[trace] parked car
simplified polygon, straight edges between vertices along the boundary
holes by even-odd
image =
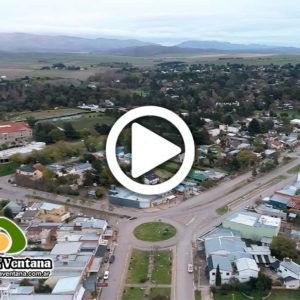
[[[188,268],[187,269],[188,273],[192,273],[194,270],[193,268],[193,264],[188,264]]]
[[[109,263],[112,264],[115,260],[115,255],[112,255],[109,260]]]
[[[109,276],[109,271],[108,270],[104,272],[103,280],[104,278],[104,280],[108,280]]]
[[[104,259],[104,263],[107,263],[109,261],[109,257],[107,256],[105,256]]]

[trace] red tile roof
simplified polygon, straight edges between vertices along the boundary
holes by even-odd
[[[9,133],[17,132],[25,130],[30,128],[27,123],[23,122],[0,122],[0,134]]]

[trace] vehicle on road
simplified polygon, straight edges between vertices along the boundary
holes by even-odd
[[[109,276],[109,271],[108,270],[104,272],[103,280],[104,278],[104,280],[108,280]]]
[[[188,273],[192,273],[193,271],[193,264],[188,264],[188,268],[187,269]]]
[[[115,260],[115,255],[112,255],[109,260],[109,263],[112,264]]]
[[[131,218],[127,219],[131,221],[132,220],[136,220],[138,218],[136,217],[129,217]]]

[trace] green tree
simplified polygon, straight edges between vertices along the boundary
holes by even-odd
[[[6,207],[3,212],[3,213],[6,218],[13,219],[14,216],[12,210],[8,207]]]
[[[272,286],[272,279],[266,275],[261,272],[259,272],[258,277],[256,281],[255,288],[261,292],[265,294],[267,292],[271,290]]]
[[[256,162],[257,157],[256,156],[252,151],[248,150],[241,150],[236,157],[238,161],[241,166],[248,167],[252,165]]]
[[[217,267],[216,272],[216,276],[215,280],[216,286],[221,286],[222,282],[221,274],[220,272],[220,268],[218,264]]]
[[[74,129],[73,125],[69,122],[67,122],[63,124],[63,126],[64,132],[67,138],[72,139],[78,139],[80,137],[78,132]]]
[[[35,124],[37,121],[34,117],[30,116],[26,118],[26,121],[31,128],[33,128]]]
[[[65,140],[66,137],[64,132],[61,130],[57,128],[52,129],[49,133],[49,135],[54,143],[55,142],[62,140]]]
[[[198,145],[210,145],[211,143],[210,136],[206,128],[204,128],[200,130],[193,133],[195,143]]]
[[[295,241],[287,236],[283,235],[280,235],[276,237],[273,237],[272,242],[270,247],[271,249],[272,255],[276,256],[278,259],[282,259],[286,257],[293,258],[297,258],[298,254]]]
[[[260,133],[261,131],[261,127],[259,121],[257,119],[253,118],[250,123],[249,122],[248,129],[249,133],[253,135],[256,134]]]
[[[96,192],[96,196],[97,198],[101,198],[105,195],[106,191],[104,187],[98,187],[95,192]]]
[[[54,172],[46,168],[43,172],[43,179],[47,181],[48,181],[52,180],[55,176]]]

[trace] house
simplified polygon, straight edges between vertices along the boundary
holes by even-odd
[[[21,167],[16,170],[16,174],[22,176],[30,177],[32,179],[39,179],[43,177],[43,173],[37,169],[35,167],[31,166],[22,165]]]
[[[91,164],[88,162],[80,164],[79,164],[67,169],[68,170],[66,170],[68,174],[76,175],[80,175],[78,176],[82,177],[84,173],[93,169]]]
[[[9,208],[14,215],[16,215],[22,211],[22,206],[17,203],[14,201],[10,201],[10,202],[6,204],[3,208],[4,211],[7,208]]]
[[[32,139],[32,130],[27,123],[23,122],[0,122],[0,146],[4,146],[4,145],[8,147],[19,145],[24,145],[31,141]]]
[[[195,170],[191,170],[189,174],[188,173],[188,177],[196,181],[202,182],[207,180],[208,178],[208,177],[203,171]]]
[[[260,214],[264,215],[268,215],[268,216],[281,218],[282,220],[286,220],[287,218],[287,213],[283,212],[282,210],[273,208],[273,206],[269,204],[261,204],[256,207],[255,206],[255,211]]]
[[[124,188],[117,188],[116,186],[112,186],[109,192],[108,198],[110,203],[116,205],[131,207],[136,208],[148,208],[153,207],[161,202],[163,199],[161,196],[157,195],[148,195],[138,194]]]
[[[155,173],[151,172],[148,172],[150,173],[145,174],[143,177],[144,184],[150,185],[154,185],[159,183],[160,181],[159,175],[158,177]]]
[[[287,209],[289,202],[291,201],[290,198],[285,196],[284,194],[287,193],[287,189],[286,189],[276,192],[275,193],[267,202],[267,204],[277,209]]]
[[[35,244],[39,244],[45,249],[52,249],[54,245],[56,242],[56,233],[59,226],[61,226],[61,223],[41,223],[37,224],[33,224],[25,230],[26,235],[27,239],[31,241]]]
[[[58,295],[71,295],[75,298],[72,299],[82,299],[85,292],[85,288],[82,285],[81,280],[81,276],[76,276],[72,277],[60,278],[57,282],[52,291],[52,295],[57,295],[58,299],[60,296]]]
[[[233,268],[231,264],[231,263],[227,257],[213,255],[208,257],[207,264],[208,262],[209,282],[212,287],[216,284],[216,278],[217,268],[219,265],[219,268],[221,276],[221,282],[222,284],[229,283],[230,279],[232,278],[233,272]]]
[[[240,256],[240,254],[245,252],[244,250],[246,246],[245,242],[241,240],[240,234],[236,232],[226,229],[221,228],[221,229],[214,233],[207,236],[204,240],[206,258],[212,255],[229,256],[233,258]]]
[[[240,232],[242,238],[249,239],[256,241],[260,241],[264,237],[272,237],[278,235],[281,223],[281,219],[272,217],[265,215],[260,215],[256,213],[247,211],[242,211],[233,214],[224,220],[222,224],[223,227]]]
[[[246,282],[250,280],[252,278],[250,277],[257,278],[258,276],[258,274],[260,270],[257,265],[254,259],[248,258],[238,258],[235,263],[237,271],[237,274],[234,276],[241,282]]]
[[[294,262],[290,259],[286,258],[283,262],[281,262],[279,267],[277,271],[278,275],[282,277],[284,279],[284,283],[286,287],[286,288],[297,289],[300,287],[300,265]]]
[[[0,163],[8,163],[13,155],[18,154],[26,154],[30,153],[34,151],[39,151],[45,148],[46,144],[43,142],[31,142],[30,144],[26,144],[26,146],[16,147],[15,147],[0,151]]]
[[[42,220],[44,222],[63,222],[70,218],[70,213],[68,212],[66,212],[65,206],[56,204],[48,203],[44,202],[39,209],[39,211],[38,218]]]
[[[97,219],[91,218],[79,217],[68,223],[60,227],[57,231],[57,242],[67,242],[65,241],[73,242],[82,242],[82,249],[89,249],[95,251],[97,247],[101,244],[105,244],[108,242],[102,238],[106,230],[108,225],[106,220]]]
[[[280,140],[281,143],[287,148],[292,148],[298,145],[299,141],[297,136],[290,135],[288,136],[284,135],[286,136],[283,136]]]

